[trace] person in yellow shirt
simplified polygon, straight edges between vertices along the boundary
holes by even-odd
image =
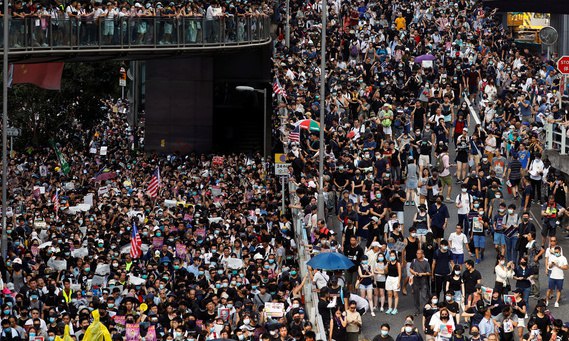
[[[406,28],[406,20],[402,15],[402,13],[399,13],[398,17],[395,20],[395,22],[397,30],[405,30]]]

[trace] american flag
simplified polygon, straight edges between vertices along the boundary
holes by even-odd
[[[274,94],[284,96],[282,97],[287,98],[287,95],[285,90],[280,84],[279,80],[277,79],[276,78],[273,84],[273,92]]]
[[[296,142],[300,142],[300,125],[297,125],[289,134],[289,142],[291,143]]]
[[[52,197],[52,201],[55,213],[56,213],[56,217],[57,216],[60,206],[59,196],[58,191],[59,191],[57,188],[56,190]]]
[[[158,189],[160,185],[161,180],[160,179],[160,174],[159,167],[156,167],[156,168],[148,185],[148,187],[147,192],[150,197],[153,198],[157,197],[158,193]]]
[[[137,228],[135,221],[133,221],[132,229],[131,242],[130,256],[134,259],[139,258],[142,254],[142,242],[139,234]]]

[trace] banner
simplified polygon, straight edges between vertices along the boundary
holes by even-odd
[[[148,327],[146,336],[145,337],[145,341],[158,341],[157,338],[155,326],[152,325]]]
[[[62,172],[66,175],[70,172],[70,166],[65,157],[61,152],[57,146],[53,141],[50,141],[54,149],[60,164]]]
[[[64,65],[61,61],[57,63],[46,63],[24,64],[13,64],[11,70],[12,80],[10,86],[14,84],[21,84],[26,83],[33,84],[41,88],[49,90],[61,90],[61,81]]]

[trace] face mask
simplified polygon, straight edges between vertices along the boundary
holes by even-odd
[[[250,319],[244,319],[243,321],[244,325],[249,325],[250,323]]]
[[[437,305],[438,303],[438,299],[432,299],[431,302],[433,305]]]
[[[381,335],[385,337],[386,336],[388,335],[389,331],[385,330],[381,330]]]
[[[511,214],[515,213],[514,212],[514,210],[512,209],[508,209],[508,213]]]
[[[369,261],[366,260],[362,261],[363,266],[364,265],[367,265],[369,263],[367,262]]]
[[[270,259],[267,261],[271,264],[273,264],[275,260],[274,259]]]
[[[108,308],[114,308],[114,303],[109,303],[107,304]]]
[[[295,276],[297,273],[297,271],[292,271],[289,273],[293,276]]]
[[[411,233],[410,236],[414,238],[418,235],[415,233]]]
[[[478,337],[479,336],[479,332],[474,331],[474,332],[469,333],[474,337]]]
[[[390,256],[390,260],[393,261],[397,260],[396,259],[396,257],[394,256]]]
[[[202,271],[200,271],[198,272],[199,276],[205,275],[204,274],[204,272]]]
[[[447,296],[449,295],[445,296],[445,298],[448,302],[449,301],[452,299],[452,296]]]
[[[523,222],[528,222],[529,220],[529,218],[522,218]]]
[[[55,339],[55,337],[53,336],[48,336],[48,341],[54,341]]]
[[[553,254],[557,257],[560,257],[561,255],[561,254],[557,252]]]
[[[499,263],[501,264],[499,265],[504,265],[505,263],[504,259],[503,261],[502,259]]]
[[[164,289],[164,285],[162,284],[160,284],[159,287],[160,290],[163,290]]]
[[[447,251],[448,250],[448,246],[442,246],[442,250]]]
[[[460,271],[455,271],[453,272],[457,275],[460,275]]]
[[[464,193],[468,192],[467,191],[467,188],[463,188],[460,190]]]
[[[156,232],[155,235],[156,237],[160,237],[161,235],[161,233],[160,232]]]
[[[56,320],[55,319],[54,317],[50,317],[49,320],[50,323],[52,323]]]
[[[411,333],[413,329],[412,328],[411,326],[406,326],[405,328],[405,332],[407,333]]]
[[[499,211],[501,213],[503,213],[505,210],[506,209],[500,208]]]
[[[538,336],[540,334],[540,330],[538,329],[534,330],[531,330],[531,334],[534,336]]]
[[[474,204],[474,206],[473,204],[474,208],[479,208],[479,204]]]
[[[217,271],[219,275],[222,275],[223,274],[223,270],[219,270]]]
[[[270,332],[271,337],[272,336],[276,336],[278,331],[277,330],[273,330],[271,331]]]
[[[268,265],[264,265],[265,270],[266,269],[269,269],[271,267]]]
[[[378,261],[381,262],[385,261],[384,260],[384,257],[378,257]]]
[[[501,198],[501,195],[500,194],[496,194],[495,196],[497,199]],[[501,210],[499,211],[503,212],[503,210]]]
[[[5,310],[2,312],[6,315],[9,315],[11,312],[11,310]]]
[[[32,339],[36,336],[36,333],[31,332],[28,334],[31,340]]]
[[[238,338],[240,340],[244,340],[244,335],[239,335]]]

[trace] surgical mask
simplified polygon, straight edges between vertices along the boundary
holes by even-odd
[[[381,262],[385,261],[384,260],[384,257],[378,257],[378,261]]]
[[[536,336],[538,336],[540,334],[540,330],[538,329],[534,330],[531,330],[531,335]]]
[[[438,303],[438,299],[432,299],[431,302],[433,305],[437,305]]]
[[[397,260],[396,259],[396,257],[394,256],[390,256],[390,260],[393,261]]]
[[[114,308],[114,303],[109,303],[107,304],[108,308]]]
[[[494,196],[498,199],[501,198],[501,194],[497,194]],[[503,212],[503,211],[502,210],[502,212]]]
[[[49,320],[50,323],[53,323],[55,321],[55,317],[50,317]]]
[[[271,336],[276,336],[278,332],[277,330],[271,330],[270,333]]]
[[[247,318],[243,320],[244,325],[249,325],[250,323],[250,319]]]
[[[268,265],[264,265],[265,270],[266,269],[269,269],[271,267]]]
[[[274,259],[270,259],[267,261],[271,264],[272,264],[276,261]]]
[[[54,341],[55,339],[55,337],[53,336],[48,336],[48,341]]]
[[[405,326],[405,332],[407,333],[411,333],[413,329],[411,326]]]
[[[499,210],[500,214],[501,213],[505,212],[505,209],[501,208]]]
[[[418,235],[415,233],[411,233],[410,236],[414,238]]]
[[[160,237],[161,236],[161,232],[156,232],[155,235],[156,237]]]
[[[447,249],[448,251],[448,246],[442,246],[442,250],[446,251]]]
[[[367,265],[369,263],[367,262],[369,261],[366,260],[362,261],[363,266],[364,265]]]
[[[28,334],[31,340],[32,339],[36,336],[36,333],[32,332],[28,333]]]
[[[476,204],[473,204],[474,208],[479,208],[480,205],[478,203],[474,203]]]
[[[446,295],[445,298],[446,301],[450,301],[452,298],[452,296]]]
[[[460,275],[460,271],[455,271],[453,272],[457,275]]]
[[[557,257],[560,257],[561,255],[561,254],[557,252],[553,254]]]
[[[464,193],[468,192],[467,191],[467,188],[463,188],[460,190]]]
[[[502,259],[499,263],[500,265],[504,265],[505,263],[504,259],[503,261]]]
[[[385,330],[381,330],[381,335],[385,337],[386,336],[388,335],[389,331]]]
[[[514,210],[512,209],[508,209],[508,213],[511,214],[515,213],[514,212]]]

